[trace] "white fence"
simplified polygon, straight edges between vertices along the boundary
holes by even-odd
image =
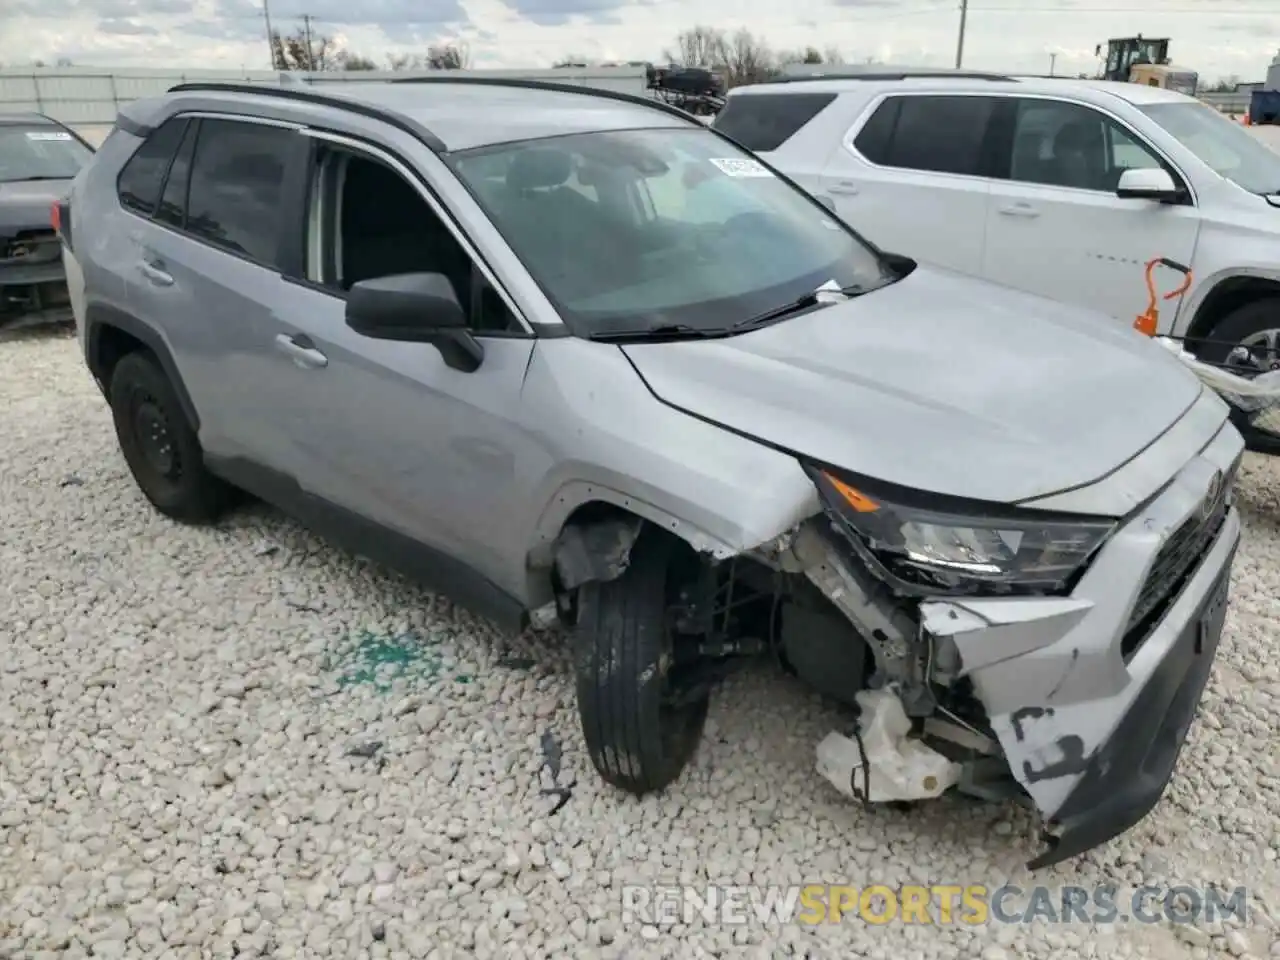
[[[1199,99],[1225,113],[1233,115],[1241,115],[1247,112],[1251,97],[1251,90],[1243,90],[1243,91],[1203,93],[1197,95]]]
[[[276,84],[281,82],[279,73],[263,70],[238,71],[155,69],[113,70],[74,68],[28,68],[24,70],[0,70],[0,112],[41,112],[73,128],[92,143],[100,143],[110,129],[121,106],[133,100],[158,95],[177,84],[202,80]],[[464,70],[466,76],[512,77],[547,80],[639,94],[645,91],[644,67],[597,67],[535,70]],[[412,72],[348,71],[293,74],[304,81],[356,83],[424,75]]]

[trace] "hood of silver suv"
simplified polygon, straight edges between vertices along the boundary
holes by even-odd
[[[732,430],[802,455],[904,487],[1009,504],[1096,482],[1138,454],[1177,421],[1201,394],[1200,381],[1166,350],[1112,318],[923,265],[897,284],[748,333],[723,339],[626,345],[622,348],[652,391],[665,403]]]

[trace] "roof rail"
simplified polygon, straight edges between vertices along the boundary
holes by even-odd
[[[695,116],[659,99],[603,88],[590,87],[586,85],[510,77],[449,76],[458,71],[442,71],[443,75],[393,78],[386,82],[400,84],[431,83],[510,87],[593,96],[650,107],[684,119],[697,119]]]
[[[169,88],[167,92],[227,92],[270,97],[308,103],[339,106],[343,109],[396,127],[420,140],[434,153],[447,153],[447,147],[436,135],[423,125],[400,113],[384,109],[357,99],[321,93],[307,85],[273,86],[265,83],[259,84],[211,81],[184,82]]]
[[[284,86],[215,81],[184,82],[169,88],[168,92],[228,92],[270,96],[304,102],[338,105],[345,109],[391,124],[422,140],[434,153],[447,153],[447,146],[425,127],[402,114],[351,97],[331,95],[317,91],[310,83]],[[406,77],[374,82],[413,84],[429,84],[434,83],[513,87],[594,96],[649,107],[686,120],[697,121],[697,117],[661,100],[623,92],[575,84],[515,78],[487,77],[460,77],[444,75],[431,77]]]
[[[759,82],[766,84],[780,84],[799,83],[834,80],[895,81],[916,78],[943,79],[947,78],[980,80],[996,82],[1017,82],[1014,77],[1005,75],[982,72],[948,69],[910,69],[904,70],[869,71],[859,72],[837,72],[797,76],[777,76]]]

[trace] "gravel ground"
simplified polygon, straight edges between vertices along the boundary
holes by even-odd
[[[847,804],[812,772],[813,745],[840,717],[795,682],[763,667],[733,679],[715,699],[708,737],[694,765],[665,796],[639,801],[605,790],[592,773],[578,731],[569,665],[557,635],[505,639],[452,605],[340,553],[263,507],[247,507],[213,531],[183,528],[158,517],[135,490],[117,450],[107,411],[67,335],[38,332],[0,343],[0,906],[0,956],[27,957],[528,957],[771,956],[927,958],[1280,956],[1280,772],[1274,734],[1280,703],[1277,632],[1280,606],[1280,464],[1250,458],[1241,485],[1247,523],[1224,645],[1177,780],[1155,813],[1123,839],[1039,877],[1045,884],[1249,884],[1252,914],[1244,925],[1186,927],[1169,925],[929,927],[866,924],[656,928],[623,923],[620,887],[627,882],[760,883],[1032,883],[1022,864],[1034,846],[1031,817],[1014,807],[947,799],[907,813]],[[559,784],[577,784],[558,813],[543,755],[549,738],[563,751]]]

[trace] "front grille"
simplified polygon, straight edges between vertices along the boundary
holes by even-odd
[[[1133,655],[1160,621],[1169,607],[1177,598],[1195,570],[1199,561],[1215,540],[1225,521],[1231,502],[1235,476],[1239,463],[1238,459],[1225,474],[1217,494],[1190,517],[1169,537],[1158,553],[1144,582],[1128,622],[1122,645],[1122,654],[1126,660]]]

